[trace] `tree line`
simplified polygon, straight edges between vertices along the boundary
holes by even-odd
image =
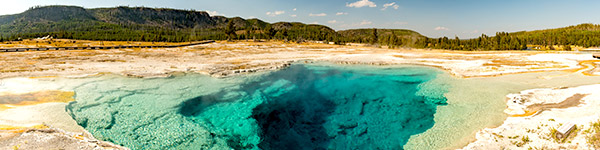
[[[537,47],[544,49],[551,49],[557,46],[567,50],[571,46],[594,47],[600,46],[600,25],[584,24],[562,28],[523,32],[498,32],[494,35],[489,36],[484,34],[476,38],[466,39],[444,37],[436,38],[429,38],[411,30],[395,29],[356,29],[336,31],[326,26],[291,22],[267,23],[258,19],[228,18],[220,16],[210,16],[206,12],[138,7],[131,8],[127,7],[88,9],[72,6],[47,6],[43,7],[34,7],[21,14],[0,16],[0,41],[42,37],[49,35],[55,38],[91,40],[120,41],[146,41],[169,42],[180,42],[206,40],[234,40],[257,39],[273,39],[289,41],[303,41],[307,40],[333,42],[340,44],[349,43],[365,43],[377,46],[424,48],[463,50],[522,50]]]
[[[83,8],[60,6],[52,7],[36,7],[24,13],[17,15],[0,16],[0,41],[15,40],[42,37],[49,35],[55,38],[90,40],[121,41],[136,41],[181,42],[205,40],[234,40],[257,39],[273,39],[291,41],[304,41],[308,40],[334,42],[339,44],[350,43],[366,43],[378,46],[424,48],[462,50],[525,50],[533,46],[545,49],[551,49],[557,46],[567,50],[572,46],[593,47],[600,46],[600,25],[584,24],[562,28],[522,32],[498,32],[494,35],[490,36],[483,34],[479,37],[470,39],[450,38],[446,37],[434,38],[426,37],[414,31],[398,29],[355,29],[340,31],[336,31],[326,26],[287,22],[267,23],[257,19],[246,20],[241,18],[211,17],[202,12],[173,10],[162,10],[147,8],[131,8],[125,7],[87,10]],[[145,14],[150,17],[142,18],[138,17]]]
[[[450,38],[446,37],[434,38],[429,38],[417,35],[403,34],[397,32],[386,30],[371,29],[366,31],[354,31],[359,35],[346,36],[337,32],[328,30],[323,30],[323,27],[306,25],[275,29],[272,24],[262,28],[256,27],[238,28],[229,23],[225,28],[197,29],[192,28],[186,29],[167,29],[158,27],[138,26],[128,26],[100,23],[97,24],[90,26],[68,30],[62,30],[53,32],[19,33],[6,36],[2,36],[7,34],[0,34],[0,41],[17,40],[25,38],[35,38],[49,35],[55,38],[90,40],[123,41],[147,41],[170,42],[182,42],[204,40],[233,40],[256,39],[271,39],[295,41],[307,40],[326,41],[330,41],[338,43],[366,43],[374,45],[385,45],[395,47],[407,47],[440,49],[463,50],[524,50],[530,48],[528,45],[536,45],[540,47],[550,47],[559,46],[569,50],[571,46],[594,47],[600,46],[600,32],[593,30],[555,29],[551,31],[515,32],[516,33],[499,32],[492,36],[483,34],[477,38],[469,39],[461,39],[458,37]]]
[[[182,42],[204,40],[221,40],[264,39],[293,40],[320,40],[335,41],[339,37],[335,31],[323,29],[325,26],[300,25],[291,27],[284,29],[274,29],[270,24],[263,28],[257,27],[237,28],[230,24],[225,28],[181,28],[171,29],[167,28],[138,25],[119,25],[104,23],[95,23],[92,25],[83,25],[79,27],[68,29],[57,29],[60,31],[40,32],[28,32],[22,33],[18,32],[13,34],[0,32],[0,39],[7,40],[13,40],[42,37],[49,35],[55,38],[91,40],[120,41],[145,41],[168,42]],[[6,31],[10,29],[0,27],[1,30]],[[51,24],[46,26],[56,26]],[[63,23],[61,26],[65,26]]]
[[[497,32],[495,36],[490,36],[483,34],[477,38],[469,39],[460,39],[457,37],[450,39],[446,37],[436,38],[428,38],[418,46],[422,48],[450,49],[455,50],[524,50],[529,49],[528,45],[534,45],[543,49],[553,49],[557,46],[561,47],[565,50],[571,50],[571,46],[592,47],[596,47],[600,46],[600,25],[588,24],[582,24],[563,28],[542,30],[525,32],[525,31],[512,33],[502,32]]]

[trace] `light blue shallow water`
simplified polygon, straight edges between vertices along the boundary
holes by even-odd
[[[185,75],[164,79],[139,79],[111,76],[75,88],[76,100],[67,106],[67,110],[78,123],[99,139],[113,142],[134,149],[340,149],[401,149],[411,136],[425,131],[434,125],[433,117],[437,106],[445,104],[446,100],[443,95],[448,87],[432,84],[424,84],[443,72],[433,68],[412,66],[396,67],[348,66],[326,65],[304,65],[296,64],[286,69],[258,75],[242,76],[223,79],[217,79],[201,75]]]

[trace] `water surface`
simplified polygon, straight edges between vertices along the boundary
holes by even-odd
[[[207,149],[212,148],[225,149],[402,149],[411,136],[424,132],[435,125],[434,117],[437,107],[446,105],[447,84],[427,84],[443,72],[437,69],[428,67],[406,66],[381,67],[365,66],[305,65],[296,64],[286,69],[248,76],[241,76],[223,79],[218,79],[200,75],[185,75],[164,79],[138,79],[118,77],[109,77],[75,87],[76,101],[69,104],[66,109],[78,123],[99,139],[109,141],[134,149]]]
[[[319,64],[297,65],[283,70],[219,79],[197,74],[180,75],[170,78],[146,79],[130,78],[117,75],[105,75],[97,77],[81,78],[58,77],[54,78],[20,78],[2,79],[4,85],[0,86],[0,91],[15,91],[21,92],[46,90],[75,91],[76,101],[69,104],[66,109],[77,122],[91,132],[96,137],[135,149],[277,149],[284,146],[297,145],[287,149],[359,148],[364,149],[447,149],[463,147],[474,139],[475,132],[484,128],[499,126],[507,117],[502,111],[505,107],[505,95],[527,89],[566,87],[594,84],[600,84],[600,78],[558,71],[551,72],[518,74],[495,77],[459,79],[434,68],[414,66],[375,66]],[[61,124],[58,120],[49,124]]]

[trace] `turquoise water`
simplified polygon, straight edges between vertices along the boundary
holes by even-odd
[[[79,124],[99,139],[108,141],[134,149],[381,149],[402,149],[412,135],[422,133],[434,125],[434,116],[437,106],[446,104],[447,86],[428,83],[442,72],[434,68],[410,66],[382,67],[322,65],[306,65],[296,64],[286,69],[260,74],[219,79],[198,75],[182,75],[164,79],[138,79],[115,76],[107,76],[102,79],[75,87],[76,101],[69,104],[66,109]]]

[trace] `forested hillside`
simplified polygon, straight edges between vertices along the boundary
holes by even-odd
[[[571,26],[563,28],[529,31],[516,32],[512,33],[503,32],[499,32],[494,36],[481,35],[480,37],[466,40],[462,40],[457,37],[450,39],[446,37],[438,38],[430,38],[419,47],[425,47],[442,49],[465,50],[522,50],[527,48],[527,45],[536,45],[545,49],[552,49],[559,45],[564,50],[570,50],[570,46],[595,47],[600,46],[600,25],[588,24],[579,24],[581,25]]]
[[[313,24],[305,24],[297,22],[284,22],[270,23],[257,19],[244,19],[239,17],[229,18],[221,16],[211,16],[203,11],[169,9],[161,8],[129,7],[101,8],[87,9],[75,6],[46,6],[42,7],[35,7],[19,14],[0,16],[0,41],[9,40],[17,40],[21,38],[34,38],[49,35],[57,38],[93,40],[128,41],[161,41],[176,42],[205,40],[248,39],[275,39],[295,41],[311,40],[320,41],[332,41],[338,43],[367,43],[375,45],[385,45],[393,47],[407,47],[464,50],[522,50],[534,45],[543,49],[552,49],[558,46],[565,50],[570,50],[571,46],[593,47],[600,46],[600,25],[584,24],[562,28],[512,33],[500,32],[493,36],[483,35],[473,39],[464,39],[443,37],[439,38],[428,38],[414,31],[401,29],[355,29],[336,31],[326,26]]]
[[[339,41],[358,43],[367,43],[383,45],[392,46],[415,47],[423,45],[423,41],[428,38],[424,36],[415,31],[402,29],[351,29],[349,30],[343,30],[338,32],[341,36]]]
[[[228,18],[220,16],[211,16],[207,13],[202,11],[167,9],[158,8],[126,7],[86,9],[74,6],[47,6],[32,8],[20,14],[0,16],[0,34],[3,39],[15,40],[19,38],[31,38],[49,35],[58,38],[95,40],[142,41],[165,41],[174,42],[204,40],[209,39],[214,40],[237,39],[268,39],[275,38],[293,40],[305,39],[310,40],[326,40],[333,41],[338,35],[333,29],[320,25],[308,25],[300,23],[288,23],[284,22],[271,24],[258,19]]]

